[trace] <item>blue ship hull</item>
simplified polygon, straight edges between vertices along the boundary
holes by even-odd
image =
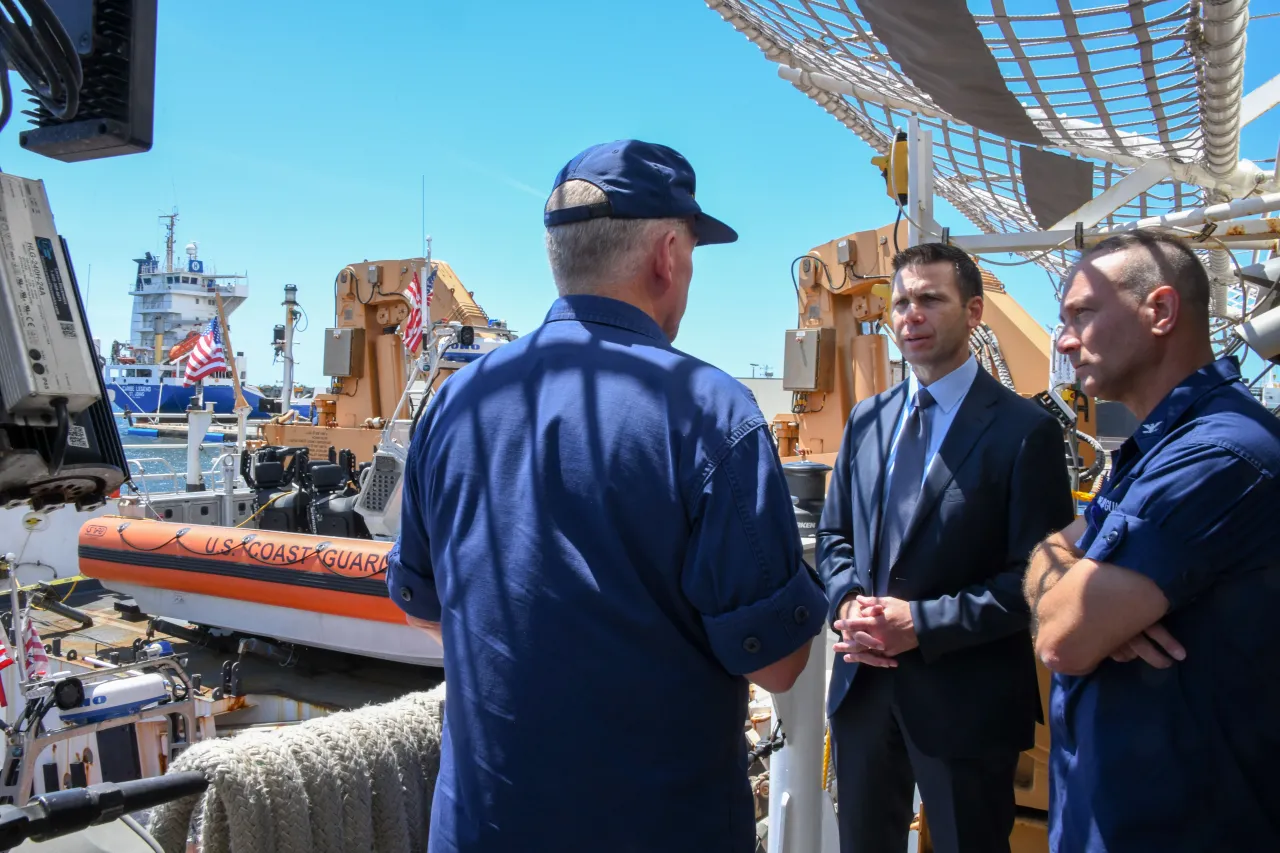
[[[134,413],[182,413],[188,409],[195,389],[180,385],[118,382],[107,382],[107,387],[112,400],[113,409],[119,413],[127,409]],[[235,391],[232,385],[212,385],[203,387],[204,402],[213,404],[214,412],[220,414],[234,414]],[[251,408],[249,418],[269,417],[268,413],[261,410],[260,405],[265,398],[250,386],[242,386],[243,396]]]

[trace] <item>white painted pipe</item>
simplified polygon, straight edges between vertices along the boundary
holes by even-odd
[[[289,412],[292,404],[294,375],[293,338],[294,324],[294,314],[297,304],[297,286],[293,284],[286,284],[285,289],[285,298],[282,304],[286,309],[286,316],[284,348],[284,379],[281,400],[281,414]]]
[[[1202,63],[1204,84],[1201,95],[1201,112],[1207,170],[1216,177],[1226,177],[1235,170],[1239,157],[1239,137],[1243,89],[1246,31],[1248,19],[1247,0],[1203,0]]]
[[[212,423],[213,418],[212,403],[208,403],[205,409],[188,409],[187,467],[186,474],[186,492],[204,491],[203,470],[200,454],[202,441]]]
[[[784,746],[770,756],[770,772],[768,853],[822,853],[823,807],[830,802],[822,785],[822,761],[825,730],[826,644],[832,641],[825,629],[811,644],[808,663],[790,691],[773,695],[775,718],[780,722],[785,741]]]

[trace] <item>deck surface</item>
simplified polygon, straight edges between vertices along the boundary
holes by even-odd
[[[111,652],[119,652],[122,663],[132,660],[134,639],[167,639],[177,654],[189,657],[188,673],[200,675],[205,692],[222,685],[224,661],[241,663],[241,695],[275,696],[329,710],[341,710],[390,701],[409,693],[430,689],[443,682],[443,670],[317,649],[302,649],[294,662],[286,666],[251,654],[237,655],[238,636],[225,638],[224,647],[203,646],[158,630],[152,638],[147,638],[148,618],[132,620],[117,610],[116,604],[131,605],[133,600],[104,589],[97,582],[82,578],[63,603],[82,611],[93,618],[93,625],[86,629],[72,619],[50,611],[33,609],[34,619],[42,640],[47,644],[59,638],[63,656],[74,649],[78,657],[91,656],[109,660]],[[8,615],[9,603],[8,595],[0,595],[0,614]],[[58,583],[55,588],[64,589],[71,584]]]

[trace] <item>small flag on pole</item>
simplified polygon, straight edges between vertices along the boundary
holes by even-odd
[[[214,317],[210,322],[192,350],[187,361],[184,381],[184,385],[190,386],[215,372],[228,370],[218,319]]]
[[[24,653],[27,671],[26,680],[40,676],[48,675],[49,668],[49,658],[44,648],[43,643],[28,612],[25,614],[24,645]]]
[[[410,306],[410,310],[403,327],[402,333],[404,346],[409,353],[416,354],[420,347],[422,336],[422,323],[421,294],[418,273],[415,269],[410,283],[405,292]]]
[[[16,663],[10,651],[7,640],[0,645],[0,673]],[[3,681],[0,681],[0,707],[7,707],[7,696],[4,688]]]
[[[410,312],[403,326],[403,340],[407,351],[416,354],[421,346],[426,309],[430,307],[436,274],[436,268],[432,267],[426,281],[425,292],[420,283],[416,269],[409,285],[405,290],[405,294],[410,304]]]

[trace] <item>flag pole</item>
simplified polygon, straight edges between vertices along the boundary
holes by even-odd
[[[215,287],[215,294],[216,306],[223,337],[225,356],[232,373],[233,385],[235,392],[235,402],[234,411],[237,416],[237,447],[243,452],[246,440],[246,420],[250,407],[244,397],[238,370],[235,362],[234,351],[225,314],[220,288]]]
[[[19,667],[19,683],[26,681],[25,638],[22,622],[22,612],[20,608],[20,594],[17,573],[16,556],[10,553],[1,558],[4,570],[8,574],[11,620],[14,632],[13,658]],[[8,642],[7,636],[5,641],[6,647]]]

